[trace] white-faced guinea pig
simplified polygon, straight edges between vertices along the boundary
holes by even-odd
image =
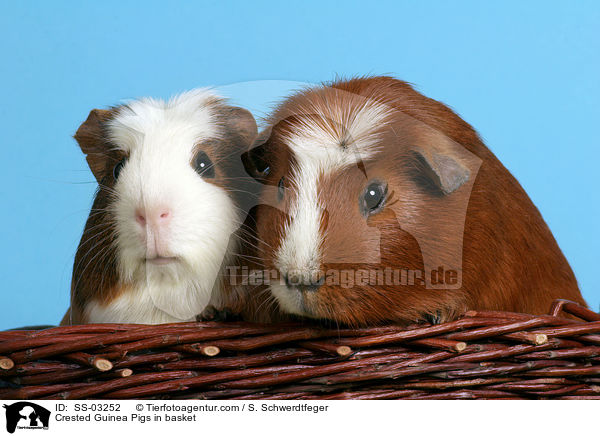
[[[389,322],[408,323],[423,320],[434,322],[451,321],[466,310],[499,310],[546,314],[553,300],[562,297],[585,305],[572,271],[540,213],[514,177],[487,148],[472,127],[442,103],[423,96],[406,83],[390,77],[373,77],[340,81],[302,91],[285,100],[270,117],[267,127],[258,137],[249,154],[248,171],[265,185],[256,214],[258,253],[265,271],[277,273],[267,286],[281,313],[326,320],[353,326],[371,325]]]
[[[226,291],[222,271],[236,249],[237,241],[235,235],[244,219],[242,203],[247,193],[243,187],[246,176],[240,157],[256,138],[257,128],[253,116],[245,109],[228,105],[225,100],[207,90],[199,89],[183,93],[167,101],[145,98],[105,110],[92,110],[87,119],[79,128],[75,136],[98,183],[98,189],[74,261],[71,290],[71,305],[61,324],[120,322],[152,324],[192,320],[209,305],[219,306]]]

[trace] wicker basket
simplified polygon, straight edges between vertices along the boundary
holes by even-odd
[[[106,324],[60,327],[37,331],[23,330],[0,332],[0,399],[168,398],[239,399],[502,399],[534,398],[600,399],[600,315],[571,302],[557,299],[548,315],[538,316],[505,312],[468,312],[460,320],[438,325],[391,326],[360,329],[328,329],[304,324],[258,325],[239,323],[187,323],[152,326],[124,324]]]

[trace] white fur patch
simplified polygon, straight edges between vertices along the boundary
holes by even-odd
[[[137,288],[121,295],[109,304],[105,305],[95,301],[90,302],[87,307],[85,315],[89,323],[127,323],[158,324],[187,321],[192,321],[194,317],[186,318],[178,318],[160,309],[155,305],[151,295],[145,286],[141,286]]]
[[[324,121],[316,124],[313,120],[300,117],[303,121],[295,126],[294,131],[285,135],[285,141],[294,154],[297,164],[291,171],[288,189],[293,189],[297,196],[290,208],[289,214],[291,218],[284,228],[283,239],[275,257],[275,264],[283,275],[293,270],[305,276],[313,274],[319,269],[321,261],[321,247],[324,236],[319,228],[324,207],[318,196],[318,183],[322,177],[371,157],[378,152],[379,126],[387,120],[392,110],[372,100],[366,100],[357,106],[347,105],[317,105],[301,110],[300,115],[304,114],[320,118]],[[282,289],[272,288],[273,293],[290,312],[297,313],[289,308],[297,304],[296,298],[288,301]]]
[[[285,284],[279,283],[270,283],[270,290],[272,294],[277,300],[282,310],[287,313],[302,316],[310,316],[312,315],[304,310],[304,298],[301,292],[297,290],[290,290]]]
[[[299,110],[300,122],[294,126],[295,130],[286,136],[287,142],[297,159],[314,162],[327,173],[354,164],[360,160],[366,160],[378,151],[379,127],[381,123],[386,122],[391,115],[392,109],[373,100],[366,99],[357,105],[346,104],[315,105]],[[311,116],[323,120],[318,123],[307,116]]]
[[[195,90],[180,95],[166,102],[152,99],[144,99],[132,102],[121,109],[109,125],[109,136],[112,142],[129,155],[114,187],[114,210],[119,276],[122,282],[132,287],[133,291],[118,298],[107,306],[94,305],[89,312],[89,322],[120,321],[151,323],[191,319],[209,304],[214,290],[218,293],[221,288],[221,267],[227,253],[230,237],[239,225],[240,217],[235,205],[226,191],[204,179],[192,168],[191,163],[196,145],[207,139],[219,137],[219,130],[213,106],[218,97],[205,90]],[[136,210],[152,211],[163,207],[171,212],[170,222],[162,231],[151,234],[136,222]],[[152,241],[161,256],[179,258],[175,263],[160,266],[147,263],[148,252],[147,241]]]

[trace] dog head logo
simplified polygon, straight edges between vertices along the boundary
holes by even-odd
[[[50,411],[34,403],[24,401],[11,404],[12,405],[4,405],[6,417],[6,428],[9,433],[14,433],[17,428],[22,429],[48,429],[50,416]]]

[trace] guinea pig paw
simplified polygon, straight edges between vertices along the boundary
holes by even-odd
[[[232,312],[228,309],[218,309],[213,306],[207,306],[202,313],[196,316],[196,322],[203,322],[212,321],[221,322],[231,320],[235,317]]]
[[[441,310],[437,310],[435,314],[431,313],[427,313],[423,314],[423,320],[433,325],[440,324],[442,321],[442,314]]]

